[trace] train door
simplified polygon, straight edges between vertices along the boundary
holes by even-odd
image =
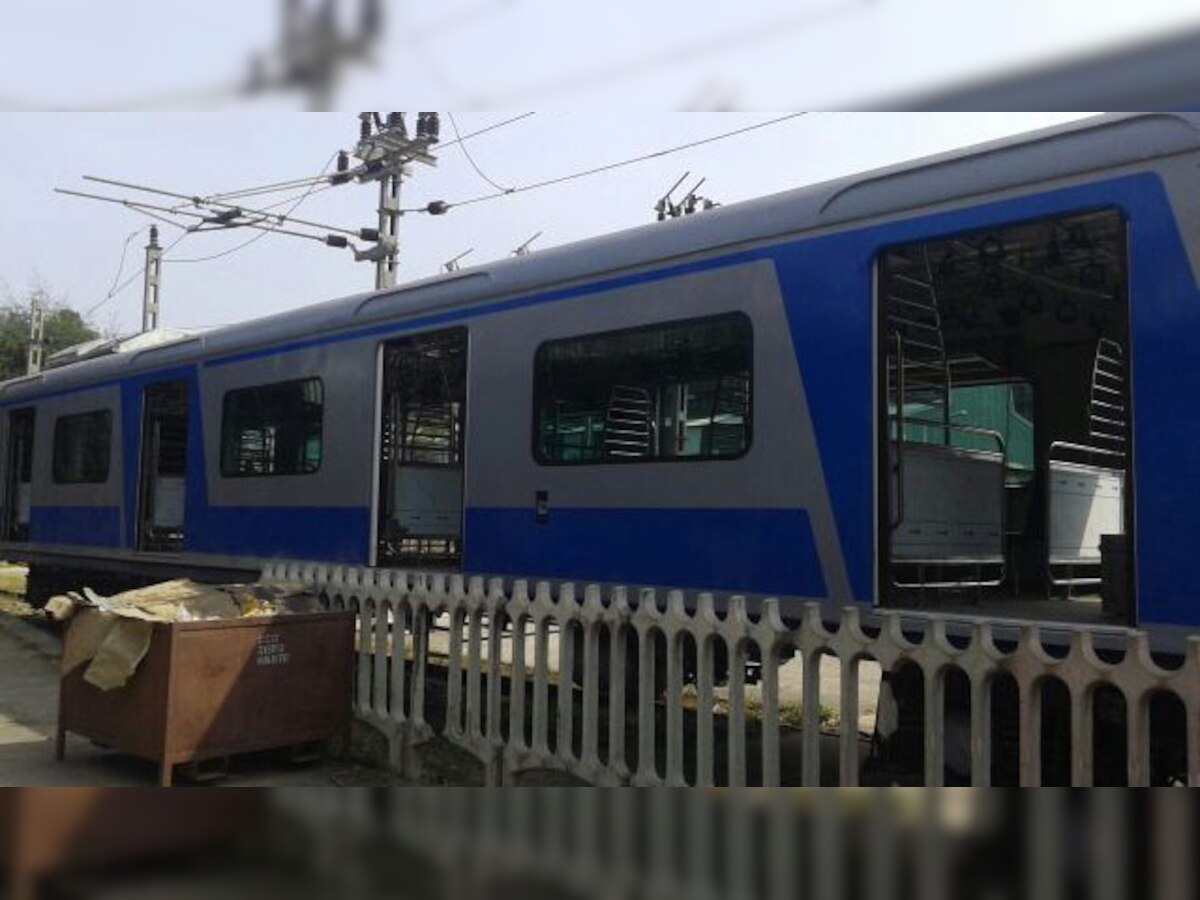
[[[459,328],[386,342],[382,350],[378,461],[378,476],[376,564],[433,567],[458,567],[462,560],[464,473],[466,433],[467,329]]]
[[[882,600],[891,606],[929,605],[1019,616],[1127,624],[1133,621],[1132,405],[1129,387],[1129,269],[1126,221],[1116,209],[1098,209],[887,248],[880,261],[879,348]]]
[[[185,530],[186,469],[188,436],[188,388],[182,381],[147,386],[144,393],[141,454],[140,499],[138,518],[138,549],[144,551],[168,552],[182,550]]]
[[[29,540],[31,500],[32,469],[35,427],[35,409],[30,408],[12,411],[9,416],[9,427],[5,522],[5,540],[23,542]]]

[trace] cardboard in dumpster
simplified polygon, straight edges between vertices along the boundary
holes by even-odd
[[[318,613],[324,611],[317,597],[305,590],[257,585],[210,586],[198,584],[189,580],[177,580],[130,591],[111,597],[102,597],[89,590],[54,598],[47,606],[48,614],[60,621],[71,620],[64,651],[62,667],[64,674],[90,662],[83,680],[103,691],[117,689],[128,683],[149,650],[155,623],[210,621]]]

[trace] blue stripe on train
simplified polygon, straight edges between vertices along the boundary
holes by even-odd
[[[121,547],[121,511],[119,507],[63,506],[59,507],[33,506],[30,513],[30,542],[57,545],[90,546],[112,548]]]
[[[826,596],[826,587],[807,511],[791,509],[552,509],[547,523],[539,524],[532,508],[474,508],[467,511],[465,544],[467,571],[619,583],[791,595],[818,598]]]
[[[364,508],[295,507],[206,507],[188,512],[187,552],[248,557],[305,559],[366,565],[370,539],[370,511]]]

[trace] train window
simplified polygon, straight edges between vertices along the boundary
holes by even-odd
[[[225,394],[223,407],[221,473],[225,478],[276,476],[312,474],[319,470],[322,461],[324,391],[320,378],[299,380],[235,390]]]
[[[55,425],[53,453],[53,481],[59,484],[92,484],[105,483],[108,479],[110,464],[111,430],[112,418],[110,410],[104,410],[59,417]]]
[[[535,365],[535,456],[541,464],[583,464],[730,459],[744,455],[750,445],[752,402],[752,325],[747,315],[737,314],[548,342],[538,349]]]

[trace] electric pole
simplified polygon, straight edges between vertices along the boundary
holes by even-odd
[[[146,257],[144,273],[144,285],[142,333],[157,330],[159,326],[160,308],[160,298],[163,250],[158,241],[158,226],[151,226],[149,243],[146,247]]]
[[[31,299],[30,322],[30,339],[27,366],[27,374],[32,375],[42,371],[44,360],[45,325],[45,310],[40,292],[35,292]]]
[[[355,260],[374,262],[376,269],[375,290],[388,290],[396,285],[399,249],[399,230],[401,185],[413,161],[434,167],[437,161],[430,150],[439,141],[440,120],[437,112],[418,112],[415,136],[410,137],[404,112],[390,112],[384,119],[380,113],[366,112],[360,114],[360,136],[354,155],[363,162],[362,171],[355,176],[360,183],[379,181],[378,232],[373,236],[377,244],[368,250],[355,252]],[[344,172],[348,160],[339,160],[339,170]]]
[[[402,174],[390,174],[380,181],[379,226],[379,244],[386,248],[386,253],[376,261],[376,272],[375,285],[376,291],[395,287],[398,260],[400,201]]]

